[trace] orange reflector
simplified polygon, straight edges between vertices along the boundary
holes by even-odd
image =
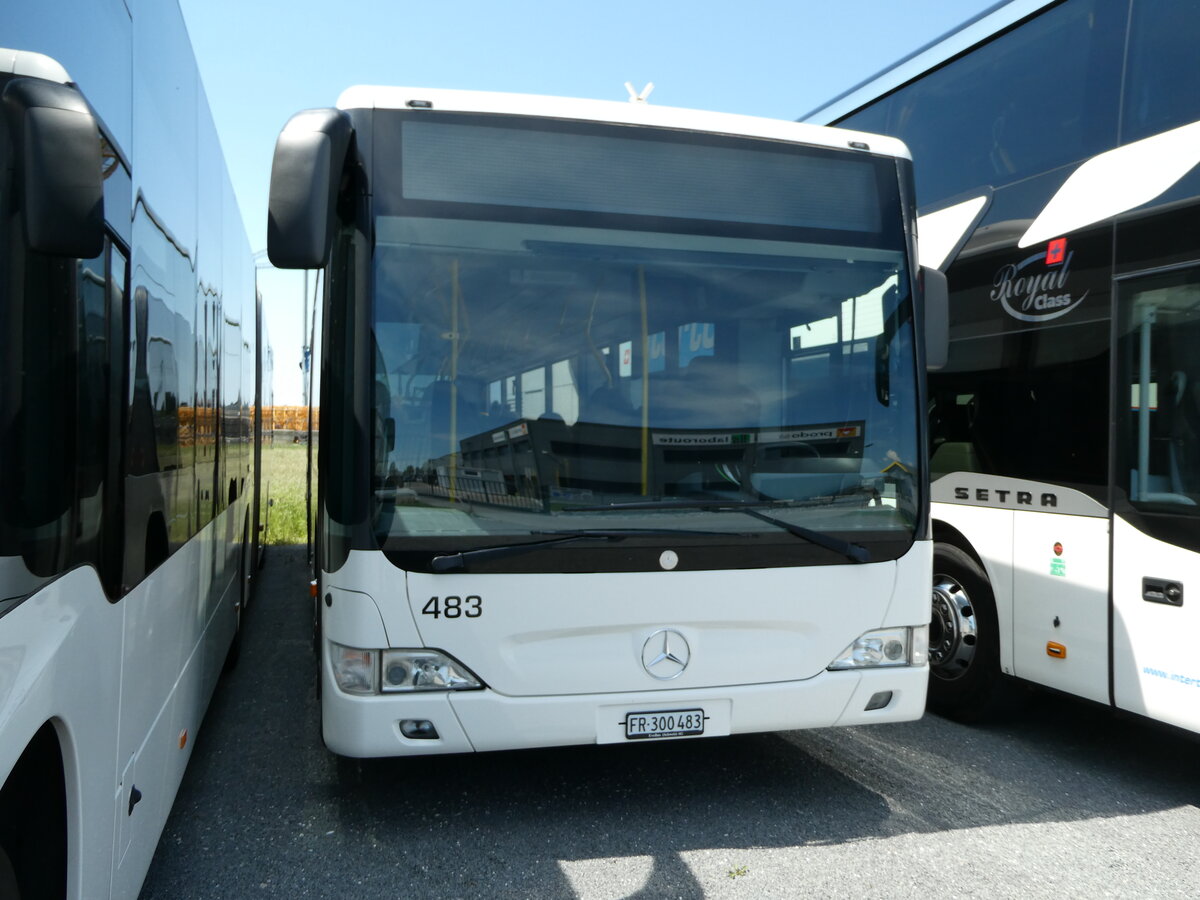
[[[186,728],[180,732],[179,739],[179,749],[184,749],[187,743],[188,737],[188,732]]]
[[[311,581],[309,586],[310,590],[310,597],[315,598],[318,596],[318,582],[315,580]]]
[[[1046,648],[1047,655],[1056,658],[1065,659],[1067,655],[1067,648],[1063,644],[1051,641],[1047,643]]]

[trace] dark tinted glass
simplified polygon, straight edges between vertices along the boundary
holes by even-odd
[[[75,294],[81,279],[103,285],[104,258],[75,263],[26,253],[24,279],[15,279],[14,301],[5,304],[5,384],[0,469],[5,474],[0,506],[5,526],[5,555],[21,555],[29,572],[46,578],[66,569],[70,557],[77,432],[75,425],[76,363]]]
[[[1134,506],[1144,512],[1200,518],[1200,363],[1195,352],[1200,336],[1200,270],[1194,269],[1123,283],[1120,292],[1120,317],[1119,370],[1117,392],[1119,488],[1127,492]]]
[[[1200,51],[1197,46],[1197,34],[1200,27],[1200,3],[1183,0],[1138,0],[1133,9],[1122,125],[1122,142],[1134,141],[1200,119]]]
[[[852,240],[856,246],[893,247],[902,239],[894,159],[780,142],[680,131],[518,117],[435,112],[386,111],[373,115],[373,154],[387,164],[377,167],[371,189],[375,215],[539,223],[830,243]]]
[[[1108,351],[1106,322],[1030,331],[990,340],[1002,364],[995,368],[931,378],[933,449],[930,468],[934,477],[955,472],[977,472],[1072,486],[1102,498],[1106,479]],[[1079,359],[1064,360],[1060,356],[1078,353]],[[1027,365],[1025,359],[1038,360],[1037,364]]]
[[[28,252],[23,259],[24,278],[16,280],[16,300],[4,307],[6,393],[0,405],[0,471],[4,472],[0,494],[0,554],[21,557],[27,571],[0,586],[6,596],[19,596],[75,564],[94,564],[115,596],[115,568],[106,557],[107,520],[111,499],[109,492],[118,446],[113,440],[111,300],[106,252],[90,260],[57,260]],[[124,279],[124,259],[116,252],[117,278]]]
[[[77,496],[79,521],[76,531],[75,561],[99,563],[101,552],[102,522],[106,503],[105,492],[109,458],[114,451],[110,434],[110,383],[111,363],[109,313],[112,296],[105,275],[105,259],[80,262],[76,313],[78,386],[75,416],[80,433],[77,462]],[[124,279],[124,263],[121,259],[119,278]]]
[[[203,322],[197,330],[197,297],[191,262],[145,205],[139,203],[133,229],[138,249],[133,256],[129,318],[129,372],[126,419],[126,584],[135,584],[166,558],[172,545],[178,546],[196,531],[197,488],[194,481],[197,442],[213,439],[202,427],[205,418],[197,410],[197,344],[203,337]]]
[[[886,120],[874,108],[848,117],[838,124],[866,130],[881,130],[904,140],[913,153],[918,201],[924,206],[984,185],[998,187],[1090,156],[1116,145],[1118,96],[1127,0],[1077,0],[1052,9],[1033,20],[885,98]]]
[[[805,151],[768,144],[759,149],[674,140],[620,136],[616,133],[575,133],[524,126],[473,124],[454,120],[404,122],[401,141],[403,194],[406,199],[489,205],[572,210],[871,232],[879,230],[881,219],[874,166],[870,159]]]
[[[943,371],[930,377],[932,446],[931,471],[936,476],[962,470],[1074,486],[1102,500],[1107,482],[1110,310],[1109,256],[1112,230],[1100,229],[1067,243],[1060,261],[1047,263],[1047,250],[1013,248],[962,256],[954,269],[955,298],[949,363]]]

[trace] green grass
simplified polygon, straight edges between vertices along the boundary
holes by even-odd
[[[277,436],[277,443],[263,447],[263,486],[273,501],[270,513],[267,541],[269,545],[305,544],[307,540],[306,515],[306,489],[307,445],[287,443]],[[316,484],[314,480],[313,489],[315,497]]]

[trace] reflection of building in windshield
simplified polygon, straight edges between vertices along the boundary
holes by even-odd
[[[688,431],[599,424],[581,421],[573,425],[544,417],[533,421],[520,420],[462,439],[461,453],[428,461],[423,488],[432,494],[461,500],[538,508],[547,504],[593,503],[615,497],[630,499],[645,496],[685,499],[736,499],[820,501],[856,496],[864,500],[874,497],[878,487],[863,472],[864,423],[858,422],[776,429]]]
[[[890,389],[911,382],[911,328],[896,312],[907,308],[896,253],[805,245],[798,248],[771,241],[577,230],[581,244],[532,240],[539,226],[466,222],[452,232],[435,223],[408,220],[382,224],[381,232],[414,241],[377,247],[376,304],[375,483],[443,498],[535,509],[647,498],[774,500],[814,503],[874,496],[890,452],[911,464],[916,458],[913,391]],[[481,248],[455,250],[415,243],[435,237],[439,242],[478,243]],[[593,246],[599,235],[618,243]]]

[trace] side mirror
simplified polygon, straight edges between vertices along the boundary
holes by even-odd
[[[17,164],[16,187],[23,210],[26,242],[31,250],[50,255],[75,258],[91,258],[99,255],[104,247],[102,155],[99,128],[84,99],[75,88],[37,78],[17,78],[3,89],[2,103],[10,125]]]
[[[923,309],[926,352],[926,368],[930,371],[940,370],[947,364],[949,348],[948,297],[948,285],[945,273],[939,270],[922,266],[921,271],[921,282],[923,286]]]
[[[267,247],[271,264],[282,269],[314,269],[324,267],[328,261],[336,222],[336,200],[347,153],[354,132],[348,114],[335,109],[319,109],[298,113],[288,121],[276,142],[269,189]]]

